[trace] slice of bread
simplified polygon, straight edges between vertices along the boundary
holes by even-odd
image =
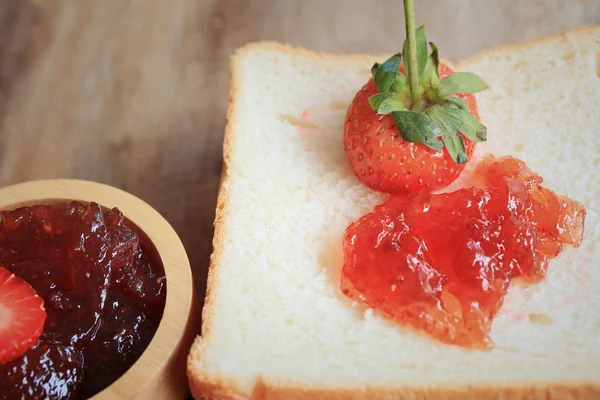
[[[600,266],[600,177],[600,28],[587,28],[516,46],[491,50],[457,64],[456,69],[477,72],[491,87],[477,96],[482,118],[488,129],[488,142],[479,145],[469,167],[485,152],[518,156],[545,178],[545,186],[583,203],[587,210],[585,237],[580,249],[567,248],[551,262],[546,280],[531,286],[513,284],[493,325],[491,351],[474,351],[441,343],[393,323],[361,305],[349,301],[340,293],[341,239],[345,227],[387,197],[359,183],[346,161],[342,143],[342,127],[346,109],[357,90],[369,79],[371,65],[386,56],[323,55],[274,43],[253,43],[238,50],[232,58],[230,102],[224,148],[225,162],[215,225],[214,245],[201,335],[194,344],[188,360],[188,374],[192,392],[197,399],[555,399],[600,399]]]

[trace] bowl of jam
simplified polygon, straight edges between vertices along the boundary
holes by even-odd
[[[0,189],[0,378],[0,399],[184,399],[188,394],[185,370],[185,359],[199,324],[191,270],[185,250],[175,231],[161,215],[145,202],[124,191],[98,183],[78,180],[43,180],[23,183]]]

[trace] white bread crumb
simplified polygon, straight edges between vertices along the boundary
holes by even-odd
[[[222,193],[225,203],[215,244],[217,262],[213,266],[209,298],[205,308],[204,337],[195,345],[189,363],[190,382],[220,398],[232,398],[234,392],[248,397],[258,381],[275,388],[288,387],[315,390],[328,398],[341,389],[360,399],[364,389],[401,394],[405,387],[415,388],[415,399],[430,388],[477,387],[491,388],[522,387],[543,391],[559,382],[600,394],[600,297],[596,282],[600,282],[600,177],[600,77],[598,66],[600,30],[594,29],[546,39],[542,42],[493,51],[458,64],[457,69],[479,73],[491,87],[477,96],[483,121],[488,127],[488,142],[477,146],[476,156],[488,152],[518,156],[545,179],[544,186],[582,202],[587,210],[585,237],[580,249],[567,247],[551,262],[546,280],[533,286],[512,285],[492,330],[493,350],[477,351],[442,344],[393,323],[361,305],[348,300],[338,291],[342,233],[348,223],[368,212],[386,196],[369,190],[354,177],[343,154],[342,129],[345,110],[355,93],[369,77],[369,66],[382,57],[321,56],[271,45],[252,45],[238,52],[233,66],[239,74],[235,90],[236,113],[230,117],[226,149],[227,177]],[[477,161],[475,156],[466,171]]]

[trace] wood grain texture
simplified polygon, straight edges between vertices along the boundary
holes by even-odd
[[[320,51],[377,53],[397,51],[404,37],[401,1],[309,0],[183,0],[161,1],[135,0],[0,0],[0,186],[38,178],[80,178],[110,184],[139,196],[163,214],[179,234],[187,249],[202,298],[211,245],[214,211],[222,159],[222,141],[227,100],[228,58],[235,47],[252,40],[278,40]],[[446,59],[456,60],[488,47],[517,42],[571,28],[600,23],[600,0],[416,0],[417,24],[426,23],[429,39],[435,41]]]

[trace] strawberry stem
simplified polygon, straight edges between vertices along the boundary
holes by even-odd
[[[418,80],[418,73],[416,49],[415,27],[414,8],[413,0],[404,0],[405,17],[405,21],[407,40],[407,48],[408,54],[404,54],[404,60],[409,62],[405,66],[407,71],[411,98],[411,111],[420,111],[421,107],[421,102],[419,97]]]

